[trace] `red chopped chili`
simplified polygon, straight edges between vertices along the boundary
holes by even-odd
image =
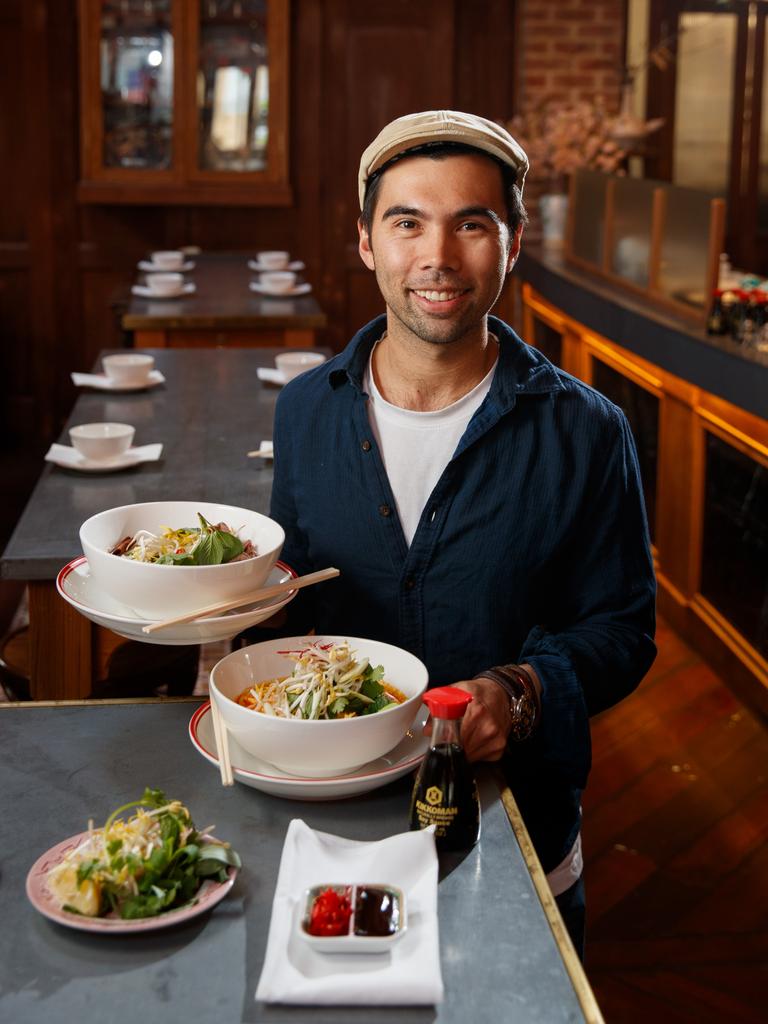
[[[310,934],[318,936],[333,936],[347,934],[349,927],[349,923],[352,911],[350,900],[346,895],[341,895],[331,887],[317,896],[312,905],[308,929]]]

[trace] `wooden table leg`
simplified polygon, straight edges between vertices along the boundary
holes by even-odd
[[[87,699],[92,689],[92,624],[59,596],[53,581],[37,581],[29,583],[29,651],[30,693],[33,700]]]

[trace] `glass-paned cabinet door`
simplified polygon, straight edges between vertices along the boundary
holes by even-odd
[[[291,201],[288,179],[288,54],[289,0],[79,0],[81,87],[81,180],[78,193],[82,201],[120,203],[222,203],[232,205],[281,205]]]
[[[267,170],[269,127],[269,57],[266,22],[267,0],[201,0],[199,62],[197,73],[197,121],[198,165],[201,170],[246,172]]]
[[[174,51],[170,0],[152,0],[132,3],[128,0],[106,0],[101,7],[101,31],[99,45],[99,64],[102,111],[103,166],[107,168],[164,169],[171,167],[173,147]]]

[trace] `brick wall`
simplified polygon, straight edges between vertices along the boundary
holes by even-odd
[[[623,63],[624,6],[622,0],[519,0],[520,45],[518,52],[518,108],[525,109],[550,96],[564,101],[590,99],[599,94],[603,95],[613,108],[618,106],[620,76]]]
[[[546,99],[569,103],[601,97],[612,112],[619,108],[621,76],[624,60],[624,0],[519,0],[519,32],[517,94],[517,113],[538,107]],[[532,242],[540,236],[538,198],[549,187],[537,178],[532,167],[525,195],[530,220],[527,236]]]

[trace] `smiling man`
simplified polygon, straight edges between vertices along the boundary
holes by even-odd
[[[431,685],[457,684],[474,695],[462,725],[462,738],[470,760],[500,760],[577,948],[582,946],[584,901],[581,881],[580,798],[590,768],[590,716],[614,704],[636,687],[654,659],[654,578],[634,445],[623,413],[595,391],[561,371],[489,314],[519,253],[525,217],[521,194],[529,161],[507,131],[482,117],[454,111],[429,111],[402,117],[385,127],[361,157],[359,252],[376,278],[387,312],[360,330],[340,356],[288,384],[278,401],[274,437],[276,458],[272,514],[287,531],[283,557],[300,573],[336,564],[342,577],[293,603],[294,626],[324,633],[372,637],[405,647],[427,663]]]

